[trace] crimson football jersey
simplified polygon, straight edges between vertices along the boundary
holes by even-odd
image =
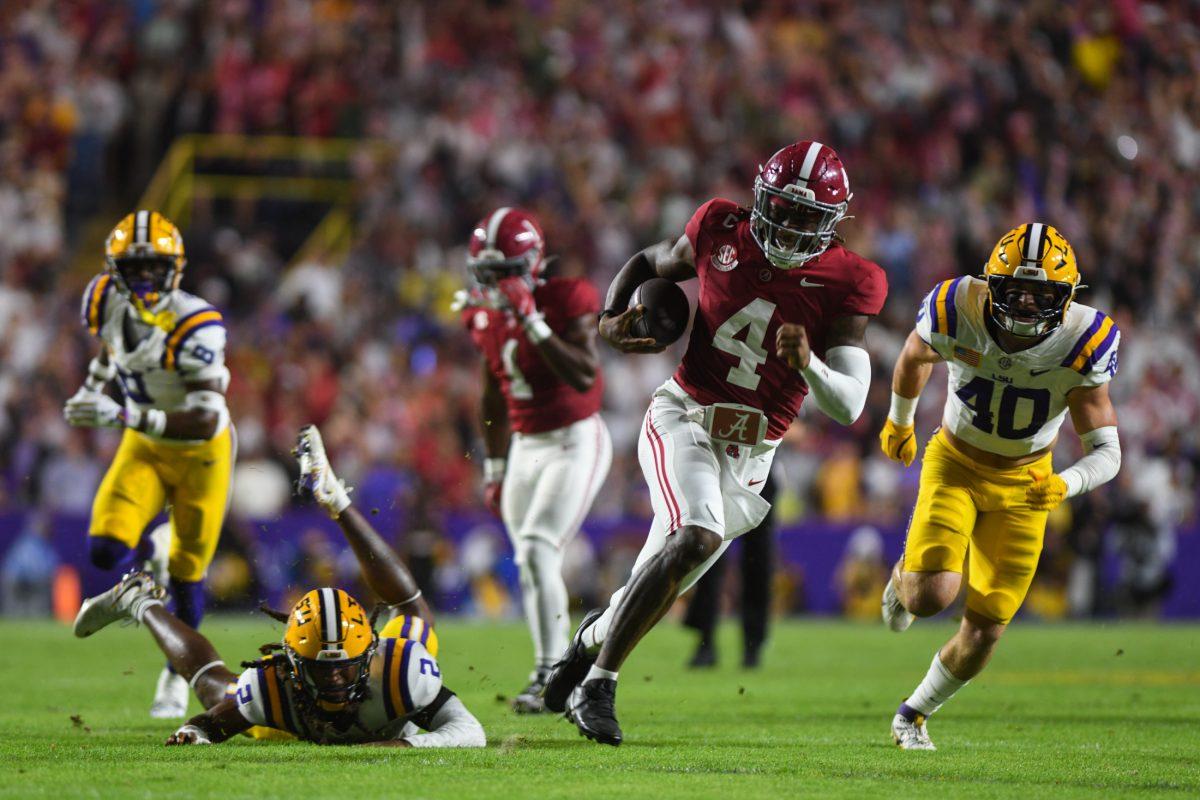
[[[602,375],[598,373],[590,389],[585,392],[579,392],[556,376],[543,359],[518,322],[508,312],[484,308],[468,308],[463,310],[463,319],[476,346],[483,355],[492,374],[498,381],[506,399],[510,424],[514,431],[530,434],[559,429],[597,413],[600,409],[603,390]],[[535,303],[551,329],[560,336],[566,331],[571,321],[581,316],[599,313],[600,298],[594,286],[583,278],[550,278],[534,289]]]
[[[825,357],[828,328],[835,318],[848,315],[876,315],[881,309],[887,293],[886,275],[880,267],[836,243],[802,267],[789,270],[777,269],[768,261],[750,233],[750,211],[720,197],[700,206],[684,230],[694,249],[699,285],[698,306],[688,347],[674,378],[699,404],[725,402],[745,404],[762,410],[769,418],[768,439],[781,438],[798,411],[808,388],[800,373],[775,355],[775,335],[782,322],[804,325],[812,350],[820,359]]]

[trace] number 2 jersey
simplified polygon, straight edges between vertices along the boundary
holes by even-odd
[[[1063,323],[1037,345],[1019,352],[1007,353],[996,342],[986,326],[988,291],[985,280],[966,276],[937,284],[921,303],[915,328],[919,336],[942,356],[948,365],[949,383],[942,424],[957,437],[975,447],[1004,456],[1022,456],[1050,448],[1067,413],[1067,394],[1075,388],[1104,385],[1116,374],[1120,333],[1112,318],[1088,306],[1073,301],[1065,312]]]
[[[481,747],[485,743],[482,727],[455,695],[443,686],[439,664],[420,641],[384,636],[379,639],[376,653],[371,660],[366,695],[353,711],[330,718],[317,712],[292,681],[290,666],[285,656],[274,656],[244,671],[236,684],[235,701],[243,717],[251,724],[288,732],[300,739],[320,744],[350,744],[405,739],[415,747]],[[421,735],[420,728],[431,732]]]
[[[696,401],[705,405],[721,402],[745,404],[761,410],[768,416],[768,439],[779,439],[797,414],[808,388],[800,373],[776,355],[775,338],[781,323],[804,324],[813,353],[824,359],[831,322],[841,316],[879,314],[887,294],[886,275],[879,266],[836,243],[801,267],[788,270],[773,267],[752,236],[749,210],[718,197],[699,207],[684,230],[694,249],[700,296],[687,351],[674,377],[677,383]]]
[[[100,274],[90,282],[83,296],[81,311],[84,326],[104,343],[116,368],[127,407],[175,411],[184,408],[187,383],[217,380],[223,392],[229,382],[229,373],[225,365],[226,330],[220,313],[201,298],[180,290],[171,291],[165,311],[163,327],[148,325],[139,319],[131,302],[117,290],[109,274]],[[214,435],[220,434],[229,424],[228,410],[222,409],[220,421]]]
[[[498,382],[506,400],[510,424],[515,432],[533,434],[560,429],[596,414],[600,409],[604,387],[601,373],[587,391],[580,392],[555,375],[511,313],[503,310],[472,306],[462,310],[462,319],[476,347],[485,358],[488,369]],[[600,298],[594,286],[584,279],[551,277],[537,286],[533,293],[537,307],[553,332],[562,337],[574,319],[600,313]]]

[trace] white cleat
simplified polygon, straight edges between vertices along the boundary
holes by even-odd
[[[335,476],[328,460],[319,430],[315,425],[308,425],[301,429],[293,452],[299,463],[299,490],[302,495],[310,496],[335,520],[350,504],[349,492],[353,490]]]
[[[882,595],[881,606],[882,619],[893,632],[902,632],[908,629],[916,617],[904,607],[895,589],[894,578],[889,578]]]
[[[167,522],[156,527],[149,535],[154,547],[154,555],[144,562],[144,569],[151,574],[157,584],[163,587],[167,586],[169,579],[168,567],[171,541],[171,524]]]
[[[929,736],[925,725],[926,719],[923,715],[918,715],[914,721],[910,721],[901,714],[897,713],[893,719],[891,729],[893,741],[900,749],[935,751],[936,749]]]
[[[136,623],[144,609],[153,604],[161,605],[165,592],[147,572],[135,571],[126,574],[117,585],[101,594],[84,600],[74,622],[73,630],[76,637],[85,638],[119,620],[127,620]]]
[[[187,716],[188,703],[190,698],[190,688],[188,682],[180,675],[164,667],[158,679],[154,701],[150,709],[150,717],[158,719],[182,718]]]

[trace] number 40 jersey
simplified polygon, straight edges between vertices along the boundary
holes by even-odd
[[[924,298],[917,314],[916,332],[948,363],[949,383],[942,424],[959,439],[983,450],[1005,456],[1022,456],[1050,448],[1067,413],[1067,394],[1077,387],[1097,387],[1110,381],[1117,371],[1120,332],[1113,320],[1103,312],[1073,301],[1065,313],[1063,323],[1034,347],[1008,354],[996,343],[986,325],[988,291],[986,281],[966,276],[940,283]]]

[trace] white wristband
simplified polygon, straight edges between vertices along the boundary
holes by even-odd
[[[539,344],[547,340],[553,336],[553,332],[540,312],[535,312],[524,318],[522,323],[528,337],[535,345]]]
[[[503,480],[506,470],[506,458],[486,458],[484,462],[484,479],[486,483],[496,483]]]
[[[90,390],[96,392],[103,390],[104,386],[116,376],[116,369],[115,365],[111,363],[105,364],[101,363],[98,358],[94,358],[89,362],[88,369],[88,375],[83,384]]]
[[[903,427],[910,427],[914,424],[916,408],[919,400],[919,396],[914,398],[903,397],[893,391],[891,395],[891,402],[887,418],[897,425]]]

